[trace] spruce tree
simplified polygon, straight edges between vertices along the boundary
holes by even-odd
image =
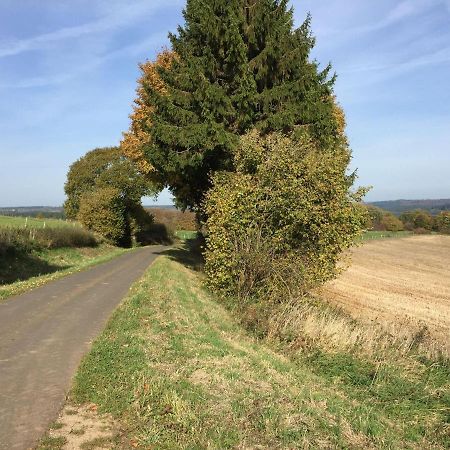
[[[264,133],[275,131],[290,131],[298,125],[307,125],[320,140],[325,141],[335,138],[339,133],[335,118],[332,91],[333,78],[329,78],[330,66],[320,71],[317,63],[308,60],[315,40],[311,37],[309,16],[299,29],[294,28],[292,9],[288,8],[288,0],[188,0],[184,13],[185,24],[179,27],[177,33],[170,36],[174,58],[170,66],[158,67],[158,73],[166,89],[156,89],[151,83],[144,84],[146,100],[152,111],[145,130],[151,138],[144,146],[143,151],[148,161],[171,189],[179,205],[198,210],[209,187],[211,174],[218,170],[233,170],[233,153],[241,136],[254,126]]]

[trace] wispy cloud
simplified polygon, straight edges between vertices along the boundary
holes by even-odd
[[[432,8],[441,2],[441,0],[404,0],[392,9],[388,14],[385,19],[378,23],[375,28],[379,29],[396,23],[421,13]]]
[[[161,43],[166,39],[166,33],[156,33],[149,38],[137,43],[134,43],[103,55],[91,58],[87,63],[81,64],[77,64],[75,68],[69,71],[21,80],[9,83],[0,83],[0,89],[22,89],[62,84],[80,76],[97,68],[106,63],[125,56],[136,56],[146,51],[150,51],[156,47],[161,47]]]
[[[401,62],[399,61],[393,63],[379,64],[367,64],[367,63],[349,67],[341,71],[342,75],[361,72],[384,72],[384,79],[410,71],[421,67],[450,62],[450,47],[448,47],[429,54],[420,55],[409,60]]]
[[[25,39],[8,42],[0,42],[0,58],[19,54],[30,50],[45,49],[48,44],[59,42],[69,39],[73,39],[92,34],[99,34],[118,29],[146,16],[163,5],[166,6],[172,3],[180,3],[175,0],[144,0],[137,3],[124,2],[118,7],[113,9],[107,14],[95,21],[87,23],[82,25],[64,28]]]
[[[443,69],[450,68],[450,28],[446,28],[446,22],[450,25],[450,16],[447,9],[450,4],[450,0],[405,0],[394,2],[390,0],[379,0],[376,6],[356,0],[349,0],[348,8],[341,12],[336,8],[341,4],[340,0],[330,0],[327,6],[333,13],[328,13],[327,9],[320,5],[313,9],[313,20],[316,16],[319,31],[326,33],[319,36],[314,55],[320,62],[331,60],[339,76],[337,88],[346,94],[346,101],[359,104],[385,92],[386,87],[394,95],[398,90],[390,89],[391,83],[398,83],[403,75],[416,73],[420,70],[436,70],[437,65],[443,65]],[[312,8],[316,7],[313,0],[306,0]],[[368,17],[375,17],[372,21]],[[377,89],[383,87],[382,92]]]
[[[340,27],[335,24],[339,22],[339,18],[334,19],[335,26],[324,26],[320,27],[320,34],[324,37],[336,37],[339,41],[347,39],[353,39],[360,35],[377,32],[423,14],[439,6],[443,5],[447,7],[450,13],[450,0],[403,0],[395,6],[391,8],[385,13],[383,17],[373,22],[368,22],[358,26],[348,27]],[[346,13],[352,9],[357,11],[359,6],[356,1],[354,5],[349,4],[345,12]],[[356,13],[355,20],[362,20]],[[383,8],[382,3],[379,8]]]

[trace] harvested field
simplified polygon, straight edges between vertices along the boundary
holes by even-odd
[[[417,324],[427,325],[431,335],[449,349],[450,346],[450,236],[428,235],[393,239],[379,240],[367,243],[352,251],[352,261],[350,267],[336,280],[328,284],[324,290],[324,297],[348,311],[353,317],[375,320],[389,324],[396,323],[417,328]]]

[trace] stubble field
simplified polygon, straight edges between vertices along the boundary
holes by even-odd
[[[401,326],[410,326],[425,325],[432,336],[448,349],[450,349],[450,236],[433,235],[379,240],[366,243],[352,251],[352,260],[349,268],[324,289],[324,296],[331,302],[338,305],[355,317],[378,321],[390,324],[395,323]]]

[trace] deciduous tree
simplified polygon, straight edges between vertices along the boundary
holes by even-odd
[[[118,147],[109,147],[94,149],[72,164],[69,170],[65,187],[67,199],[64,205],[66,216],[70,219],[79,219],[87,228],[99,233],[112,242],[122,245],[129,245],[133,235],[151,224],[151,216],[144,211],[141,204],[141,197],[154,194],[154,186],[137,168],[133,161],[124,157]]]
[[[434,223],[433,216],[425,210],[416,210],[403,212],[400,216],[400,220],[402,221],[406,228],[411,230],[420,228],[426,230],[431,231],[433,227]]]
[[[435,220],[436,228],[440,233],[449,234],[450,234],[450,211],[442,211],[436,216]]]

